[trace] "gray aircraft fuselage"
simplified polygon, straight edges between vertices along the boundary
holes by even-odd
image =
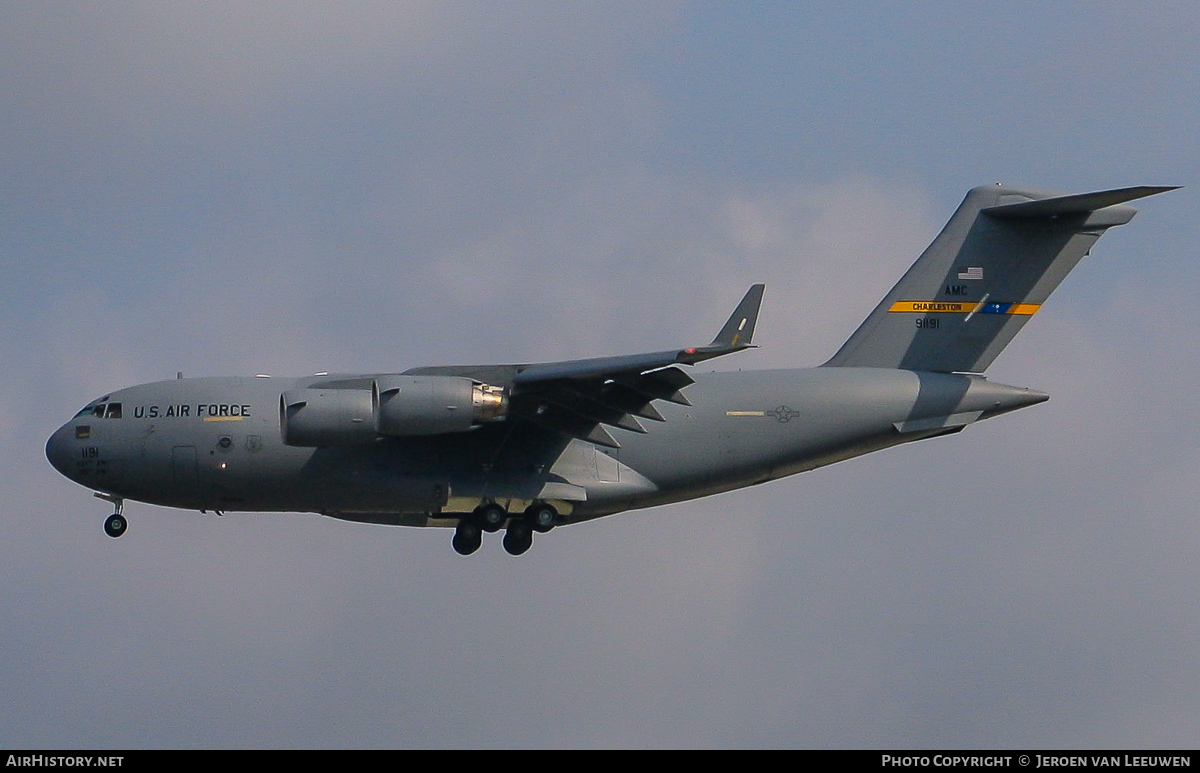
[[[1049,399],[1042,392],[992,383],[980,375],[1107,228],[1128,222],[1136,211],[1123,203],[1170,189],[1144,186],[1072,195],[986,185],[972,190],[938,237],[826,365],[808,369],[696,373],[691,365],[750,348],[764,287],[753,285],[710,345],[679,350],[528,365],[442,366],[379,374],[319,374],[305,378],[181,378],[117,390],[90,403],[49,438],[45,453],[56,470],[117,505],[105,528],[112,537],[124,533],[123,500],[205,511],[296,511],[382,524],[455,527],[454,548],[465,555],[479,548],[483,533],[505,529],[504,547],[516,555],[530,548],[533,533],[618,512],[699,497],[784,477],[884,448],[962,430],[972,423]]]
[[[194,510],[307,511],[359,520],[416,525],[437,525],[442,511],[467,512],[484,500],[532,500],[531,488],[557,482],[586,490],[585,501],[556,500],[564,523],[701,496],[783,477],[879,449],[961,429],[966,424],[1048,399],[1044,393],[994,384],[979,376],[868,368],[813,368],[792,370],[702,373],[686,391],[692,406],[669,404],[661,408],[665,421],[653,423],[645,434],[623,434],[616,450],[546,432],[534,442],[513,442],[505,424],[484,425],[468,432],[427,437],[388,438],[360,446],[309,448],[286,446],[281,439],[279,393],[332,379],[210,378],[168,380],[115,391],[102,404],[120,404],[120,418],[79,415],[50,438],[46,452],[53,466],[71,480],[120,498]]]

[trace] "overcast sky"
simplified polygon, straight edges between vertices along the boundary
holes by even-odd
[[[7,538],[0,542],[0,747],[930,747],[1196,747],[1200,700],[1198,334],[1191,312],[1200,275],[1196,204],[1200,10],[1192,3],[734,2],[32,3],[0,2],[0,355],[0,466]],[[111,389],[174,376],[402,369],[429,364],[553,360],[703,344],[752,282],[768,284],[756,351],[720,363],[723,368],[814,366],[832,354],[940,228],[970,186],[998,182],[1072,192],[1142,184],[1192,186],[1141,202],[1134,222],[1108,233],[990,370],[993,380],[1049,391],[1051,402],[938,438],[748,490],[555,530],[515,559],[492,537],[469,559],[450,550],[450,531],[374,527],[297,514],[204,515],[129,503],[130,534],[115,542],[100,530],[109,508],[48,466],[44,440],[85,403]]]

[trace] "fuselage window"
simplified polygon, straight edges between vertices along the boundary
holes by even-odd
[[[122,415],[122,404],[118,402],[114,402],[108,404],[105,414],[105,418],[114,418],[119,419]]]

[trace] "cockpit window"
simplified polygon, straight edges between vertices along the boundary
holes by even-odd
[[[122,414],[122,404],[118,402],[109,403],[101,402],[96,404],[90,404],[79,411],[74,418],[88,417],[107,418],[121,418]]]

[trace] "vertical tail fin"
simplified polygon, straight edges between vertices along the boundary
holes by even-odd
[[[1174,188],[1142,186],[1075,195],[1057,195],[1039,191],[985,185],[971,190],[940,234],[835,355],[824,365],[846,367],[877,367],[946,372],[983,372],[1107,228],[1129,222],[1137,210],[1122,203]]]

